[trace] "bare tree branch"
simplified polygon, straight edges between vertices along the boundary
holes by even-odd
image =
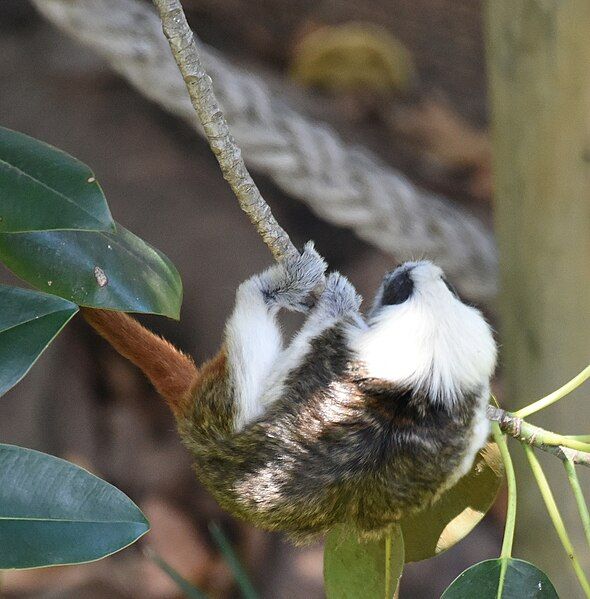
[[[228,125],[213,91],[211,79],[204,70],[193,33],[188,24],[179,0],[154,0],[154,4],[159,12],[164,33],[169,42],[172,53],[186,84],[192,104],[199,118],[210,146],[218,161],[224,177],[231,187],[241,207],[246,213],[277,261],[298,254],[297,250],[290,240],[289,236],[279,225],[249,173],[242,158],[241,152],[229,130]]]

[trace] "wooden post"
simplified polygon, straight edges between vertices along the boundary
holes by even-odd
[[[501,262],[501,295],[500,299],[502,363],[506,384],[504,397],[510,408],[520,407],[560,386],[590,362],[590,0],[487,0],[486,21],[496,187],[495,210]],[[562,597],[582,596],[523,460],[518,469],[520,507],[517,532],[516,556],[528,558],[547,570]],[[586,387],[534,419],[544,427],[566,434],[590,433],[590,388]],[[574,541],[580,548],[586,570],[590,563],[575,508],[560,465],[543,458]],[[590,486],[585,478],[585,494],[590,501]]]

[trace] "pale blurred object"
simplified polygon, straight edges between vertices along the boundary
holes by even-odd
[[[385,117],[393,135],[402,135],[413,141],[420,149],[427,169],[442,171],[446,176],[466,171],[468,191],[476,199],[482,201],[490,201],[493,193],[492,160],[491,142],[487,131],[474,127],[455,110],[448,100],[442,97],[426,98],[420,103],[407,106],[395,105],[390,107]]]
[[[303,86],[319,88],[336,91],[355,91],[404,92],[410,88],[415,75],[413,62],[411,54],[401,42],[387,30],[374,24],[358,22],[335,26],[325,26],[304,35],[294,49],[290,70],[294,80]]]

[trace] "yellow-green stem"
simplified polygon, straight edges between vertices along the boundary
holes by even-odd
[[[392,586],[391,559],[392,555],[393,533],[393,529],[391,526],[385,538],[385,599],[392,599]]]
[[[499,447],[506,473],[508,489],[508,500],[505,529],[501,553],[501,557],[511,557],[513,542],[516,516],[517,496],[515,472],[512,460],[509,452],[505,435],[500,430],[498,423],[494,422],[492,428],[494,439]]]
[[[556,531],[565,550],[571,561],[573,569],[584,592],[586,597],[590,599],[590,585],[581,567],[572,544],[566,531],[565,526],[550,488],[539,462],[536,457],[533,450],[530,446],[523,444],[522,446],[527,456],[532,471],[546,506],[548,512]]]
[[[552,432],[533,425],[523,420],[520,423],[520,434],[528,444],[528,439],[534,439],[537,443],[542,445],[559,446],[567,447],[574,450],[586,452],[590,452],[590,443],[588,443]],[[516,414],[511,414],[515,416]]]
[[[558,401],[570,393],[587,380],[590,376],[590,364],[583,371],[560,388],[548,395],[514,413],[514,415],[523,418],[537,412]]]
[[[574,495],[582,523],[584,531],[589,546],[590,548],[590,514],[585,500],[582,491],[574,464],[570,459],[565,459],[563,462],[568,478],[571,487]]]
[[[492,428],[494,439],[499,447],[506,473],[508,489],[508,499],[505,528],[503,542],[500,556],[502,560],[498,586],[497,599],[501,599],[504,585],[505,577],[508,565],[508,560],[511,558],[514,535],[516,517],[517,497],[516,481],[513,463],[509,451],[505,435],[501,432],[498,422],[493,422]]]
[[[586,443],[590,443],[590,435],[564,435],[565,439],[571,440],[578,441]]]

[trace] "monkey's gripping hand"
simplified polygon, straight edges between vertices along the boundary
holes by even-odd
[[[253,283],[258,287],[268,305],[295,311],[306,312],[314,303],[313,293],[323,282],[327,264],[314,248],[313,242],[309,241],[305,245],[302,253],[298,257],[288,259],[281,263],[271,267],[259,275],[255,276],[244,284],[244,286]]]

